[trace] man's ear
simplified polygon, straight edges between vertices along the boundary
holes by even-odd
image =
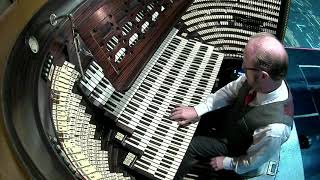
[[[262,79],[266,79],[270,78],[269,74],[266,72],[265,71],[261,71],[261,77]]]

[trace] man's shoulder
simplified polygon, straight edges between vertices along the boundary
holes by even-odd
[[[238,81],[240,83],[244,83],[247,79],[245,75],[241,75],[238,79],[235,80]]]

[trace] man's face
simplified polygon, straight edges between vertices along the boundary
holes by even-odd
[[[243,59],[242,68],[246,75],[248,84],[253,88],[257,88],[259,84],[259,76],[260,70],[256,68],[254,68],[254,57],[255,57],[252,50],[250,50],[247,46],[244,51],[244,55]]]

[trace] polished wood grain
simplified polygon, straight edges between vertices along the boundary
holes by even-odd
[[[156,1],[148,0],[143,0],[123,1],[101,1],[82,13],[80,8],[76,13],[82,15],[77,24],[81,37],[94,56],[98,64],[103,68],[105,76],[106,76],[117,90],[123,92],[130,88],[130,86],[135,80],[162,41],[170,31],[179,18],[185,11],[192,1],[177,0],[172,2],[168,0],[160,0]],[[115,62],[116,53],[122,48],[126,48],[126,52],[123,58],[119,63]],[[108,50],[106,45],[113,37],[119,39],[113,50]],[[131,22],[133,24],[131,29],[125,36],[122,32],[122,28],[127,22]],[[129,42],[130,37],[137,32],[139,37],[134,46],[130,47]],[[141,33],[141,26],[147,21],[150,23],[146,33]],[[144,15],[140,22],[136,21],[136,16],[139,12],[143,12]],[[158,19],[154,22],[152,20],[152,14],[156,12],[159,13]],[[154,7],[151,11],[147,6],[151,4]],[[165,11],[161,12],[161,6],[166,7]]]

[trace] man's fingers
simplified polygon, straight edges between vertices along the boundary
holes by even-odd
[[[176,106],[175,104],[175,108],[182,107],[186,107],[186,106],[181,104],[177,104]]]
[[[216,164],[213,159],[211,159],[210,164],[212,166],[214,166]]]
[[[173,108],[171,111],[171,113],[177,112],[178,111],[182,111],[183,109],[183,107],[175,107],[177,108]]]
[[[222,156],[217,156],[219,157],[212,158],[210,162],[210,164],[215,171],[220,171],[218,170],[224,169],[223,166],[223,159],[226,157]]]
[[[173,111],[175,112],[171,113],[170,117],[171,115],[171,117],[179,115],[183,114],[182,113],[181,111]]]
[[[217,164],[215,158],[212,158],[210,162],[211,165],[216,166]]]
[[[178,111],[182,111],[186,106],[179,104],[180,105],[176,105],[175,108],[174,107],[171,111],[171,113]]]
[[[210,162],[211,167],[216,171],[218,170],[217,164],[214,158],[212,158]]]
[[[191,124],[191,122],[187,120],[181,119],[175,119],[175,120],[179,126],[184,127],[189,126],[187,125]]]
[[[178,121],[178,124],[181,126],[185,126],[189,124],[190,122],[191,121],[184,120],[180,121],[182,120]]]
[[[180,112],[176,112],[172,114],[171,113],[170,119],[177,121],[183,120],[182,115],[182,113]]]

